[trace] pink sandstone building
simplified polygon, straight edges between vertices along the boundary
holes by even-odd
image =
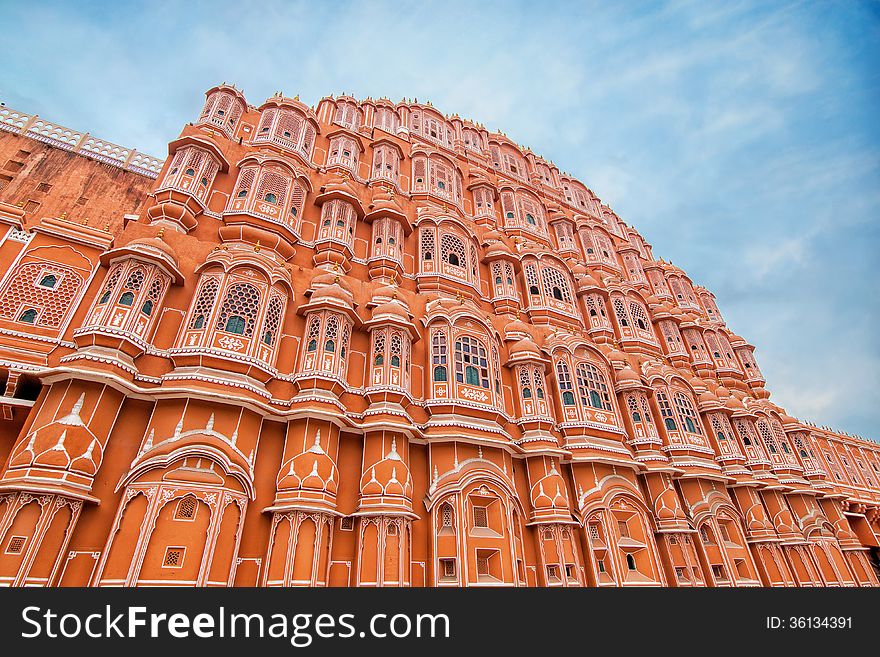
[[[279,94],[253,107],[233,85],[209,89],[202,112],[171,142],[165,162],[3,106],[0,112],[0,584],[14,586],[877,586],[880,525],[880,444],[799,421],[771,402],[751,344],[728,329],[712,294],[679,268],[654,256],[650,245],[580,182],[500,133],[418,102],[326,97],[315,108]]]

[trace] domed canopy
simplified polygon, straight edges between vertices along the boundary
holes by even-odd
[[[531,358],[538,359],[542,357],[539,349],[535,343],[528,337],[525,337],[513,344],[510,348],[509,352],[511,359],[518,358]]]
[[[512,256],[513,254],[512,250],[502,241],[498,241],[491,244],[486,251],[486,258],[491,259],[503,256]]]
[[[409,321],[409,317],[405,307],[402,303],[392,301],[379,304],[373,311],[373,318],[388,316],[398,318],[403,321]]]
[[[632,370],[628,364],[621,369],[615,372],[615,379],[618,384],[640,384],[642,383],[641,379],[636,372]]]
[[[305,489],[316,491],[324,491],[335,495],[339,479],[338,471],[334,462],[321,446],[320,431],[315,434],[314,444],[310,448],[290,461],[289,468],[278,476],[278,490]]]
[[[310,303],[316,303],[320,301],[329,301],[335,303],[340,303],[348,307],[353,307],[353,297],[351,293],[334,281],[334,284],[326,285],[321,287],[313,293],[311,298]]]
[[[316,290],[320,287],[328,285],[337,285],[350,294],[352,294],[351,288],[349,285],[338,273],[324,269],[322,269],[313,277],[310,284],[310,288]]]
[[[505,326],[505,340],[518,339],[518,336],[529,337],[532,335],[530,327],[517,317]]]
[[[389,452],[378,462],[367,470],[361,477],[361,491],[363,496],[388,496],[404,498],[409,498],[412,493],[412,481],[409,469],[396,450],[396,438],[393,438]]]

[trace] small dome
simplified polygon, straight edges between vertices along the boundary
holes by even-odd
[[[505,334],[522,334],[531,335],[531,330],[528,325],[521,320],[517,318],[508,323],[505,328]]]
[[[536,358],[540,358],[541,356],[539,348],[537,346],[530,338],[526,337],[518,341],[510,347],[509,353],[511,357],[516,356],[528,356]]]
[[[698,400],[699,405],[710,404],[715,404],[720,402],[717,396],[708,390],[699,395]]]
[[[366,496],[394,496],[410,498],[412,491],[412,480],[409,469],[398,453],[396,447],[396,439],[392,439],[392,443],[389,452],[385,456],[362,475],[361,482],[361,493]]]
[[[795,424],[799,424],[799,421],[795,418],[782,411],[780,414],[780,418],[783,425]]]
[[[338,472],[335,464],[321,446],[320,431],[315,434],[315,440],[313,446],[291,460],[287,471],[282,470],[283,474],[278,477],[278,489],[304,489],[324,491],[335,495],[337,488]]]
[[[600,289],[601,287],[600,283],[589,273],[585,273],[577,279],[577,286],[578,290],[587,290]]]
[[[322,269],[311,279],[310,287],[315,288],[319,286],[330,285],[336,284],[345,290],[346,292],[351,293],[351,289],[347,282],[337,273],[333,271]]]
[[[746,410],[742,402],[734,396],[732,394],[728,399],[726,403],[727,408],[736,412],[742,412]]]
[[[486,251],[486,257],[500,256],[505,255],[513,255],[511,250],[503,241],[499,241],[491,244]]]
[[[615,362],[626,362],[626,354],[613,346],[607,354],[610,361]]]
[[[628,364],[616,372],[615,375],[616,382],[620,384],[625,383],[632,383],[641,384],[641,378],[631,368]]]
[[[325,300],[342,304],[351,307],[353,306],[353,297],[351,293],[336,283],[325,285],[314,292],[311,298],[312,303]]]
[[[409,317],[405,307],[400,303],[392,301],[380,304],[373,311],[373,318],[384,316],[392,316],[400,319],[404,321],[409,321]]]
[[[175,253],[171,246],[161,238],[157,236],[149,237],[135,239],[124,246],[131,248],[145,247],[159,250],[169,257],[173,262],[177,263],[177,258]]]

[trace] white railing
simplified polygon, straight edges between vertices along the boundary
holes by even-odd
[[[58,148],[70,151],[150,178],[155,179],[164,164],[164,160],[95,137],[87,133],[83,133],[50,122],[36,115],[28,115],[5,106],[0,106],[0,129],[34,139]]]

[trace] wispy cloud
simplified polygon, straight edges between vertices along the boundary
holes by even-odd
[[[880,11],[876,2],[704,2],[677,0],[664,3],[365,2],[337,3],[291,2],[95,3],[29,3],[6,1],[3,18],[18,28],[4,33],[5,52],[25,53],[0,70],[0,98],[15,107],[157,154],[200,109],[202,90],[224,79],[238,84],[255,104],[280,89],[314,103],[327,93],[419,98],[502,130],[580,177],[653,243],[656,253],[684,267],[695,280],[715,290],[731,327],[754,343],[774,397],[793,414],[880,437],[880,340],[875,326],[880,319],[880,121]]]

